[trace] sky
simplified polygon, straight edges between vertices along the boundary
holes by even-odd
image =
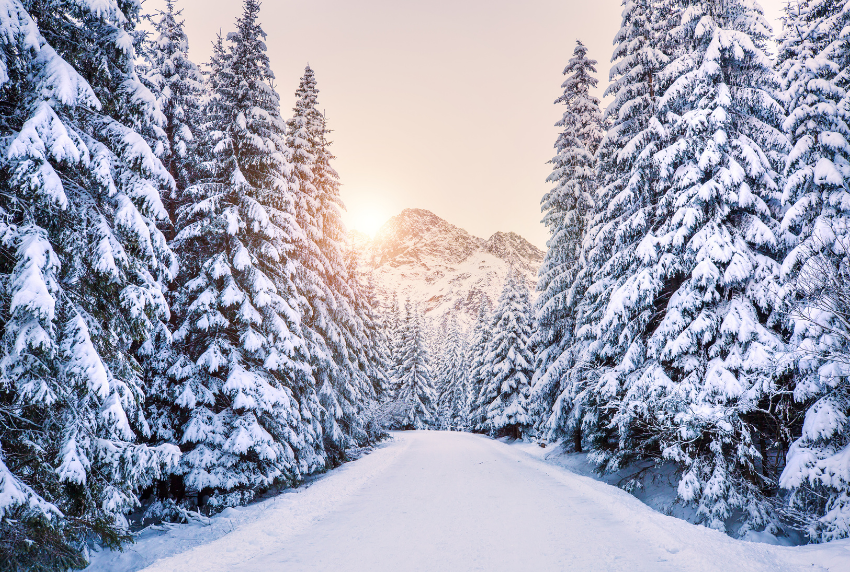
[[[561,94],[562,73],[578,38],[598,62],[599,98],[606,87],[614,36],[620,25],[621,0],[298,0],[265,0],[260,14],[284,117],[290,116],[296,87],[307,63],[314,69],[318,84],[320,109],[325,109],[331,130],[348,226],[371,235],[384,221],[408,207],[424,208],[484,239],[498,231],[515,231],[542,249],[549,234],[541,223],[540,200],[550,185],[545,181],[562,110],[552,102]],[[192,58],[198,65],[208,60],[216,33],[232,31],[243,4],[240,0],[176,0],[176,6],[183,10]],[[782,0],[760,0],[776,31]],[[145,0],[144,11],[161,9],[165,0]]]

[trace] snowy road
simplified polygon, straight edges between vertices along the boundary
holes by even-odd
[[[287,501],[221,538],[154,563],[147,571],[215,570],[296,572],[301,571],[558,571],[566,570],[621,571],[731,571],[850,570],[850,545],[835,546],[828,552],[818,546],[790,548],[736,541],[722,534],[656,513],[625,492],[537,460],[516,448],[479,436],[461,433],[415,432],[397,434],[393,443],[325,477],[300,494],[286,495]]]

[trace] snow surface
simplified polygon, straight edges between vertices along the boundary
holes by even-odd
[[[123,554],[106,552],[96,554],[90,570],[125,572],[142,569],[151,572],[187,570],[280,571],[334,570],[365,571],[465,570],[758,571],[842,571],[850,568],[850,540],[800,547],[788,547],[738,541],[718,532],[658,513],[624,491],[541,460],[530,447],[515,447],[475,434],[441,432],[395,432],[393,441],[364,458],[339,468],[308,486],[245,508],[228,510],[204,524],[180,525],[142,532],[138,543]]]
[[[668,462],[658,467],[654,460],[642,460],[625,465],[618,470],[601,475],[596,471],[597,467],[591,459],[591,453],[565,452],[559,443],[550,443],[543,449],[535,442],[514,442],[512,446],[534,457],[572,472],[624,490],[657,512],[691,522],[698,522],[699,516],[695,506],[682,504],[677,491],[681,470],[674,462]],[[758,532],[749,530],[743,538],[749,541],[788,546],[795,546],[807,543],[804,534],[778,537],[766,532]],[[727,531],[734,532],[743,522],[737,515],[727,523]]]

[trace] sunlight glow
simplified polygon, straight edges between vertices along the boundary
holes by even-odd
[[[382,208],[367,204],[357,209],[353,208],[350,209],[347,223],[349,229],[358,231],[372,237],[379,229],[390,217]]]

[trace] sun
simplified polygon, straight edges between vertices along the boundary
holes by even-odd
[[[378,230],[386,221],[389,218],[383,210],[372,205],[365,205],[359,208],[349,210],[348,223],[349,229],[358,231],[367,235],[373,237]]]

